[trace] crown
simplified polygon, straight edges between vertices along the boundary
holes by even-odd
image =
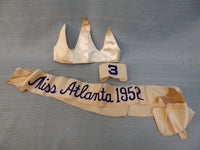
[[[54,48],[54,60],[62,63],[77,64],[83,63],[104,62],[117,62],[119,61],[120,53],[120,49],[109,27],[107,29],[104,41],[104,44],[101,50],[98,50],[92,40],[90,32],[91,31],[91,27],[87,19],[83,16],[81,29],[79,35],[78,40],[74,49],[71,49],[68,47],[66,35],[66,24],[64,24],[60,32],[59,38]]]

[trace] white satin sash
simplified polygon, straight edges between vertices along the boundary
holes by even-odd
[[[169,136],[178,133],[181,139],[187,139],[187,134],[185,129],[195,114],[192,110],[187,104],[185,100],[182,95],[180,88],[173,86],[140,85],[118,86],[114,86],[104,83],[91,83],[83,82],[79,80],[65,77],[61,76],[57,76],[46,73],[39,69],[35,70],[27,68],[17,68],[13,74],[7,82],[8,83],[16,86],[21,92],[27,90],[34,93],[49,97],[52,97],[74,106],[78,107],[85,110],[104,115],[116,117],[123,116],[139,116],[144,117],[153,116],[159,130],[161,134],[165,136]]]

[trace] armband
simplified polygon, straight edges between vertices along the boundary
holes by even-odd
[[[103,82],[107,80],[107,79],[111,77],[114,78],[119,79],[121,81],[126,81],[128,80],[127,73],[127,69],[126,64],[114,63],[106,63],[99,66],[99,77],[101,82]]]

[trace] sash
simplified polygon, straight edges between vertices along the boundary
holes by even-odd
[[[69,104],[80,108],[89,111],[99,114],[104,115],[116,117],[123,116],[133,116],[148,117],[153,116],[159,130],[161,134],[165,136],[169,136],[178,133],[181,139],[187,139],[187,134],[185,129],[195,114],[192,110],[187,104],[185,100],[182,95],[180,88],[173,86],[140,85],[118,86],[113,86],[109,84],[103,83],[91,83],[83,82],[79,80],[65,77],[61,76],[57,76],[46,73],[39,69],[35,70],[27,68],[17,68],[13,74],[7,82],[8,83],[14,85],[22,92],[26,90],[41,95],[55,98]]]

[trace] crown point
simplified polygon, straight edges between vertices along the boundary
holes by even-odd
[[[64,23],[61,29],[66,28],[66,24]]]
[[[111,30],[110,27],[107,27],[106,34],[106,36],[112,36],[113,35]]]
[[[66,28],[66,24],[63,24],[63,25],[60,32],[60,36],[65,37],[67,36],[65,36]]]
[[[64,23],[61,29],[61,32],[65,32],[66,28],[67,25]]]
[[[111,30],[110,27],[107,27],[106,33],[108,34],[113,32]]]
[[[85,16],[83,16],[82,22],[82,26],[90,26],[89,22]]]

